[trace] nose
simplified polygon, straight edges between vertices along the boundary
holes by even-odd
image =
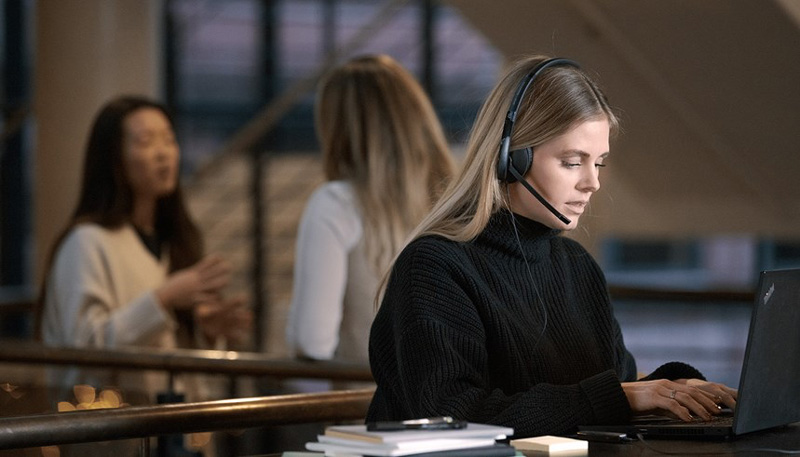
[[[158,158],[162,160],[167,159],[174,155],[177,155],[178,147],[175,141],[168,138],[161,138],[157,143],[156,150],[156,154]]]
[[[583,174],[579,183],[578,189],[584,192],[594,192],[598,191],[600,187],[599,174],[599,167],[587,167],[586,172]]]

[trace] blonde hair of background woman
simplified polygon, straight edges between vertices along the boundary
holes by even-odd
[[[460,172],[451,182],[431,211],[413,231],[408,239],[412,240],[427,235],[439,235],[455,241],[470,241],[481,233],[494,213],[507,205],[505,201],[505,183],[501,183],[496,176],[496,168],[503,125],[515,90],[524,77],[548,57],[531,56],[516,60],[491,92],[481,108],[471,131],[463,164]],[[511,140],[510,150],[537,146],[567,132],[578,123],[602,117],[607,118],[613,135],[619,128],[619,121],[596,82],[592,80],[586,72],[571,66],[553,66],[538,75],[533,86],[529,87],[519,108]],[[380,288],[379,297],[389,279],[386,273]]]
[[[430,101],[415,78],[392,58],[384,54],[356,58],[335,69],[320,82],[315,112],[317,132],[323,151],[325,176],[329,180],[345,180],[352,183],[359,203],[363,220],[367,257],[380,276],[403,246],[409,233],[427,213],[453,174],[455,167],[443,130]]]

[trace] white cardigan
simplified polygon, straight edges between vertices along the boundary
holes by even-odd
[[[47,282],[42,327],[43,340],[48,345],[101,348],[114,348],[126,346],[169,348],[177,348],[176,333],[177,324],[172,315],[163,308],[156,298],[154,290],[165,282],[168,271],[168,260],[160,261],[147,250],[132,226],[125,225],[118,229],[110,230],[95,224],[86,223],[76,226],[65,238],[58,249]],[[152,399],[152,394],[166,390],[167,377],[163,373],[136,371],[125,372],[124,376],[109,376],[109,370],[81,370],[72,368],[65,370],[52,370],[50,384],[69,386],[80,383],[87,383],[99,388],[109,384],[146,392]]]

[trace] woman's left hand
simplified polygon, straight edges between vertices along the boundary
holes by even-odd
[[[712,383],[695,379],[682,379],[674,381],[662,379],[645,381],[627,382],[621,384],[634,414],[654,414],[665,415],[685,421],[690,421],[697,417],[707,420],[713,415],[720,413],[720,405],[735,407],[736,391],[718,383]]]
[[[698,379],[679,379],[674,382],[697,388],[709,396],[717,405],[724,406],[733,409],[735,409],[738,392],[737,390],[720,383],[710,382]]]

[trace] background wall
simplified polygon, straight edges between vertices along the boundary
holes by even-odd
[[[614,145],[605,187],[593,200],[596,218],[587,218],[599,236],[642,237],[688,237],[715,234],[743,234],[789,239],[800,237],[800,201],[796,177],[800,175],[798,114],[800,69],[800,27],[798,2],[773,0],[709,1],[674,0],[651,2],[632,0],[570,0],[555,2],[544,0],[507,0],[499,4],[474,0],[449,0],[508,58],[533,52],[572,57],[598,76],[614,105],[621,110],[625,130]]]
[[[432,39],[439,101],[468,101],[470,105],[440,110],[445,120],[463,124],[453,137],[457,143],[465,138],[473,111],[506,62],[521,54],[542,53],[572,57],[597,76],[624,119],[624,131],[614,145],[601,189],[575,235],[602,261],[608,261],[608,240],[678,240],[679,270],[666,272],[646,263],[621,271],[605,268],[614,283],[663,284],[686,288],[713,285],[748,288],[760,255],[760,239],[800,241],[800,200],[795,178],[800,175],[798,114],[800,69],[800,6],[791,0],[669,0],[651,3],[634,0],[505,0],[501,3],[471,0],[409,2],[357,51],[392,53],[419,76],[426,74],[422,61],[427,50],[417,43],[432,4],[436,19]],[[317,71],[329,50],[347,44],[389,2],[298,0],[271,1],[217,0],[41,0],[35,3],[35,68],[33,116],[36,120],[33,197],[36,285],[53,238],[65,222],[77,196],[85,140],[94,114],[108,97],[128,91],[165,99],[165,24],[169,4],[187,20],[174,29],[184,60],[174,58],[178,118],[200,113],[179,132],[184,154],[197,150],[212,154],[237,128],[289,86]],[[256,252],[251,243],[252,162],[244,154],[222,161],[199,159],[188,187],[195,212],[213,250],[225,251],[238,266],[237,287],[248,288],[253,257],[269,254],[267,288],[271,347],[279,347],[291,280],[294,228],[308,193],[320,180],[313,150],[306,150],[298,161],[286,160],[270,149],[274,161],[266,174],[277,172],[260,190],[267,196],[266,253]],[[308,123],[285,132],[283,140],[301,138],[309,149],[314,132]],[[307,92],[291,115],[290,124],[309,112],[314,94]],[[270,93],[261,79],[272,64],[276,85]],[[212,131],[216,122],[226,122],[227,134]],[[473,64],[466,75],[458,65]],[[260,47],[271,36],[275,46]]]
[[[133,93],[156,97],[161,95],[162,73],[162,2],[158,0],[81,0],[77,1],[39,1],[36,6],[34,105],[36,124],[34,166],[34,234],[36,283],[38,283],[49,247],[57,233],[63,228],[76,201],[79,188],[86,139],[94,116],[103,103],[113,96],[122,93]]]

